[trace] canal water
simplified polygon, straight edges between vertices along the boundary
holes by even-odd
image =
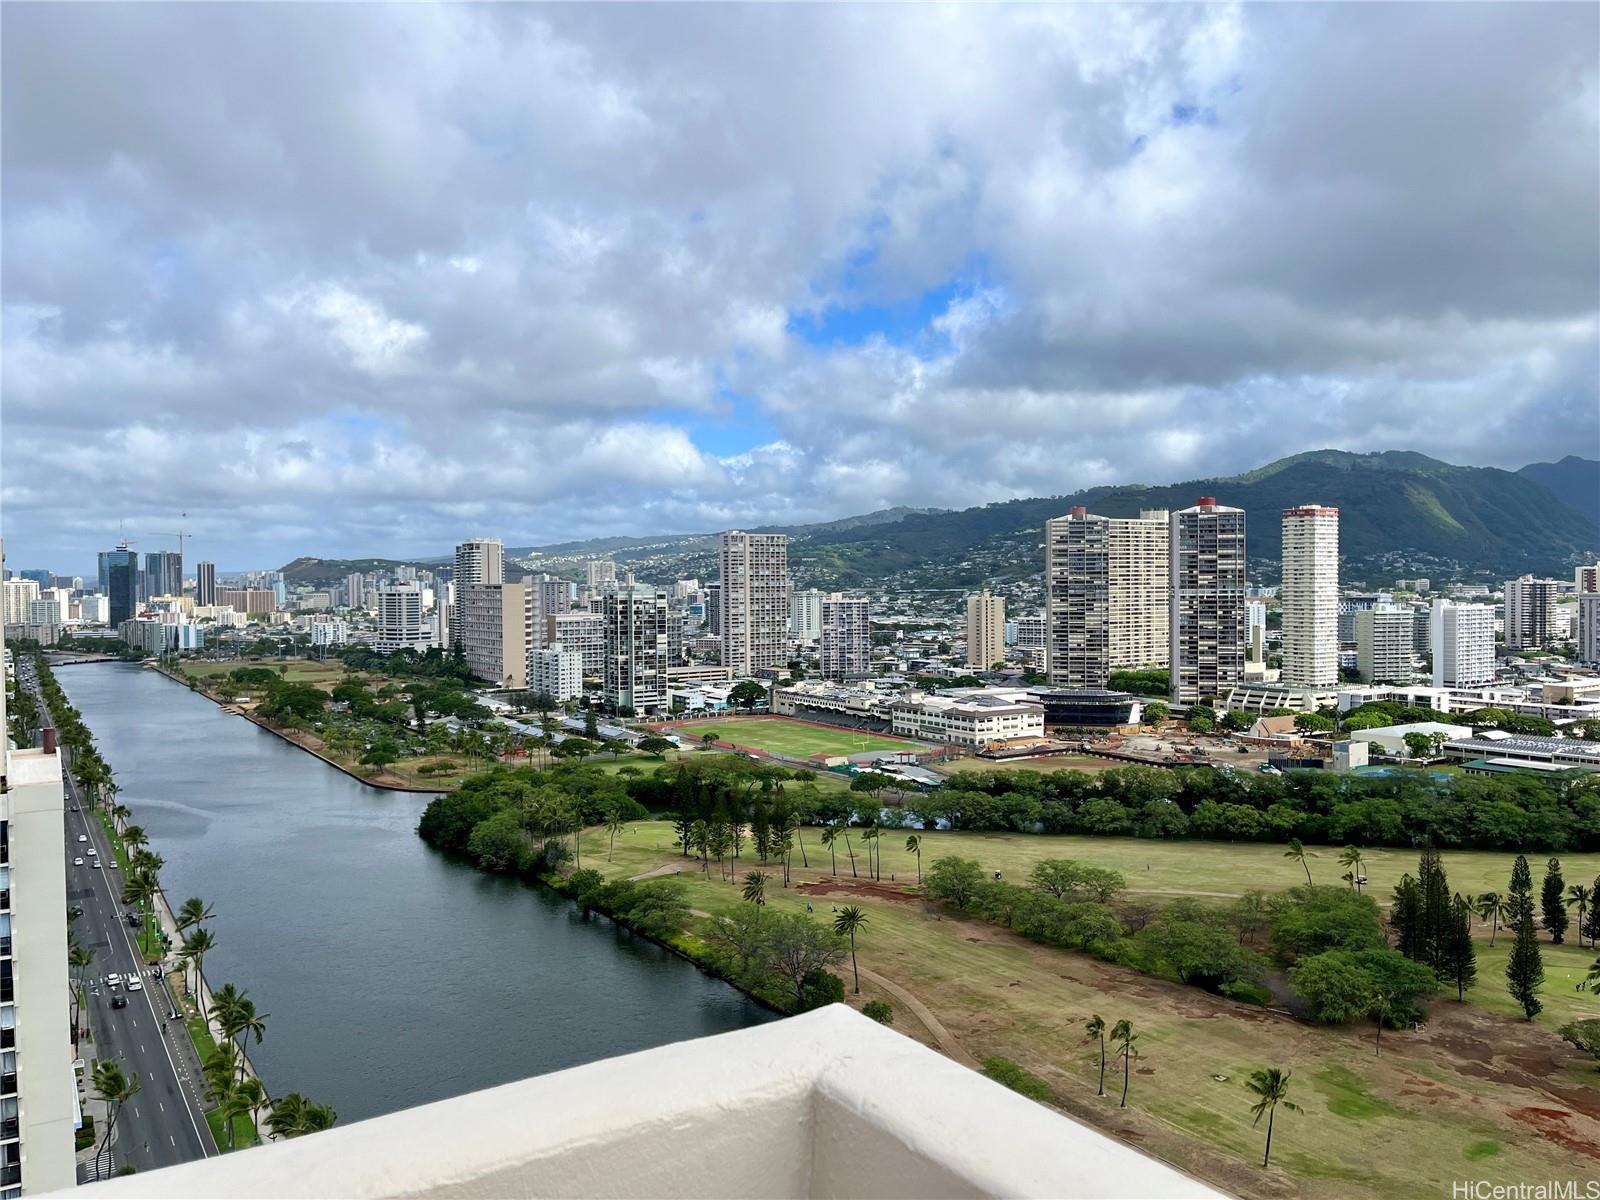
[[[204,961],[208,980],[246,988],[267,1021],[266,1038],[249,1052],[274,1096],[292,1090],[333,1105],[343,1123],[610,1056],[761,1023],[772,1015],[667,951],[598,917],[582,918],[569,901],[540,888],[482,874],[434,853],[414,832],[428,796],[373,789],[148,669],[122,663],[58,667],[56,677],[92,731],[121,788],[120,796],[163,859],[162,882],[173,906],[194,895],[214,905],[217,946]]]

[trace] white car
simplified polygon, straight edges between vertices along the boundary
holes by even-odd
[[[85,861],[83,857],[80,856],[73,859],[73,865],[78,866],[83,866]]]
[[[127,992],[137,992],[143,990],[143,985],[141,981],[135,977],[129,976],[126,985]]]
[[[101,864],[98,858],[91,858],[89,865],[96,870],[101,868]]]
[[[108,988],[115,989],[121,986],[122,978],[120,974],[116,973],[109,973],[105,978],[105,983]]]
[[[79,834],[77,837],[77,841],[81,843],[88,841],[87,835],[83,834]]]

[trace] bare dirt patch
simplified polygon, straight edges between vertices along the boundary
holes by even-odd
[[[831,880],[800,884],[794,889],[804,894],[822,896],[838,895],[851,896],[909,904],[920,905],[925,901],[921,895],[905,891],[892,885],[873,881],[856,881]]]
[[[1574,1135],[1569,1129],[1568,1122],[1573,1114],[1568,1111],[1531,1107],[1510,1110],[1508,1115],[1517,1121],[1533,1129],[1540,1137],[1553,1142],[1567,1149],[1600,1161],[1600,1145],[1588,1138]]]

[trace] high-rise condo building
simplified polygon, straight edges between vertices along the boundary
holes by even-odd
[[[469,584],[458,589],[458,621],[463,657],[473,676],[516,691],[525,687],[529,649],[533,647],[534,589],[526,583]]]
[[[278,610],[278,601],[276,591],[270,588],[217,588],[217,604],[230,607],[241,613],[270,613]]]
[[[1580,595],[1600,592],[1600,563],[1582,565],[1576,568],[1574,578],[1576,592]]]
[[[579,698],[583,691],[583,656],[578,650],[570,650],[559,643],[553,643],[546,647],[529,649],[527,670],[527,690],[535,696],[548,696],[558,704]]]
[[[182,594],[183,576],[183,565],[181,553],[173,551],[158,551],[145,554],[145,597]]]
[[[1248,600],[1246,604],[1247,648],[1247,659],[1255,664],[1265,664],[1265,656],[1267,624],[1266,605],[1264,601],[1256,600]]]
[[[705,607],[708,634],[720,638],[722,627],[722,584],[714,580],[707,585]],[[818,630],[820,635],[820,609]]]
[[[1578,660],[1591,666],[1600,666],[1600,591],[1587,591],[1578,596],[1576,620],[1576,647]]]
[[[966,601],[966,666],[980,670],[990,670],[996,663],[1004,660],[1005,603],[1003,597],[993,595],[987,589],[968,595]]]
[[[20,625],[29,623],[30,606],[41,597],[40,584],[36,580],[18,578],[5,580],[0,586],[4,596],[4,625]]]
[[[73,1050],[68,1017],[67,908],[66,872],[62,849],[66,835],[62,768],[53,729],[45,732],[43,748],[8,749],[5,688],[0,685],[0,880],[0,928],[0,1080],[0,1194],[9,1197],[75,1187]],[[0,633],[0,660],[5,655]]]
[[[375,596],[377,627],[374,648],[384,654],[410,648],[420,655],[426,652],[434,639],[424,616],[421,588],[415,583],[396,583],[390,586],[377,589]]]
[[[1373,684],[1411,682],[1413,675],[1413,659],[1415,643],[1415,620],[1411,608],[1391,605],[1380,605],[1354,613],[1357,670],[1363,682]]]
[[[786,535],[728,531],[719,535],[721,664],[732,669],[735,678],[750,675],[761,668],[780,667],[788,663],[790,591]]]
[[[1504,639],[1507,650],[1541,649],[1556,639],[1553,630],[1554,611],[1561,584],[1553,579],[1538,579],[1529,574],[1505,582],[1504,589]]]
[[[1282,682],[1288,686],[1326,688],[1339,682],[1339,509],[1308,503],[1282,510],[1282,583],[1283,653]]]
[[[136,615],[142,598],[141,577],[137,554],[122,542],[114,549],[106,553],[107,584],[110,612],[109,623],[114,627]]]
[[[1492,682],[1495,674],[1494,609],[1488,605],[1458,604],[1441,597],[1434,600],[1432,608],[1430,641],[1433,660],[1433,687],[1470,687]]]
[[[600,613],[581,610],[573,610],[548,616],[545,620],[545,646],[559,644],[581,655],[583,674],[598,677],[603,675],[606,652],[606,622]]]
[[[665,597],[646,585],[607,585],[600,597],[601,614],[605,624],[604,701],[614,711],[630,710],[639,715],[665,710],[668,702],[668,605]]]
[[[344,578],[344,600],[345,606],[354,609],[361,609],[365,607],[367,586],[365,576],[360,573],[351,573]]]
[[[793,641],[803,643],[817,643],[822,635],[822,625],[821,606],[823,593],[818,589],[795,589],[791,595],[790,606],[789,634]]]
[[[586,565],[586,581],[591,593],[598,593],[603,586],[617,581],[617,574],[616,563],[611,560],[590,560]]]
[[[470,585],[504,583],[503,543],[498,539],[483,538],[469,540],[457,545],[454,556],[453,578],[456,590],[456,612],[452,618],[451,639],[453,644],[461,642],[460,601],[463,589]]]
[[[1172,513],[1170,531],[1170,610],[1171,696],[1176,703],[1193,704],[1205,700],[1223,701],[1244,677],[1246,633],[1246,511],[1218,504],[1214,497],[1201,497],[1195,506]]]
[[[202,560],[196,563],[196,578],[195,603],[199,606],[211,606],[216,604],[216,573],[214,563]]]
[[[1146,510],[1136,519],[1110,518],[1091,514],[1081,505],[1065,516],[1046,522],[1047,667],[1052,685],[1068,687],[1105,687],[1111,670],[1166,665],[1169,656],[1168,639],[1169,514],[1163,510]]]
[[[868,599],[847,597],[839,593],[831,593],[820,600],[820,672],[823,678],[840,682],[865,678],[871,675],[871,637]]]

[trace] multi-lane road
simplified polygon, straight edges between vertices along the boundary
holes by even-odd
[[[132,1166],[140,1172],[216,1154],[217,1149],[204,1117],[203,1084],[181,1020],[168,1020],[167,994],[161,982],[151,979],[136,946],[136,931],[128,925],[120,898],[123,879],[98,817],[87,812],[69,768],[65,773],[67,803],[65,844],[68,903],[84,910],[73,924],[77,942],[94,949],[94,961],[85,974],[91,982],[86,1007],[94,1041],[83,1048],[85,1057],[112,1058],[140,1079],[140,1091],[126,1103],[118,1119],[112,1155],[116,1167]],[[29,661],[18,660],[19,681],[36,692],[43,722],[50,722]],[[141,978],[143,991],[113,991],[103,983],[109,973]],[[127,1007],[112,1008],[114,995],[126,996]],[[94,867],[89,847],[96,848],[102,867]]]

